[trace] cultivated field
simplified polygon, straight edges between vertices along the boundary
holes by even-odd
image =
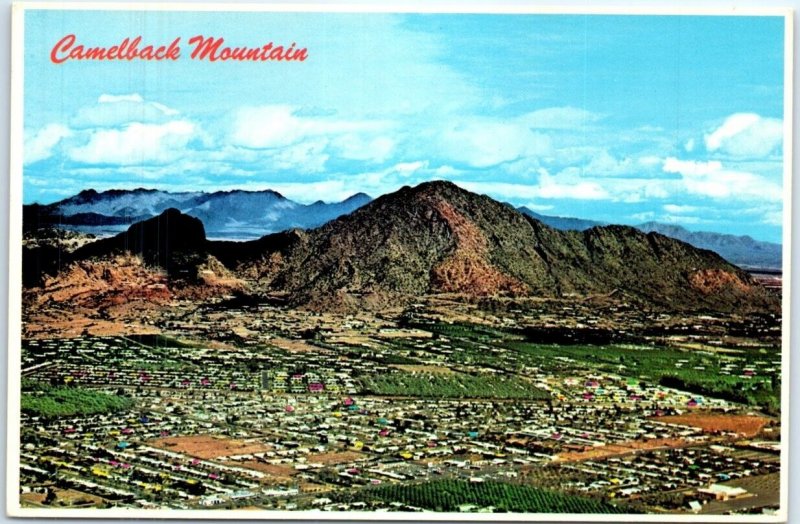
[[[214,459],[234,455],[242,455],[270,451],[272,447],[262,443],[253,441],[244,441],[223,437],[207,435],[191,435],[193,436],[170,437],[156,439],[149,441],[147,445],[204,459]]]
[[[690,426],[699,428],[706,432],[711,433],[728,432],[737,433],[744,437],[752,437],[758,434],[770,421],[763,417],[751,415],[717,414],[702,412],[696,412],[680,415],[659,417],[651,419],[660,422]]]

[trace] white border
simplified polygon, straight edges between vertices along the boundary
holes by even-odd
[[[787,522],[789,513],[789,458],[791,317],[792,213],[794,54],[794,11],[787,7],[749,7],[577,6],[556,6],[474,3],[459,6],[439,0],[421,5],[414,3],[403,5],[296,3],[247,4],[156,2],[13,2],[12,7],[10,98],[9,203],[8,322],[6,510],[8,516],[87,519],[114,518],[278,520],[377,520],[400,521],[418,520],[494,522],[498,521],[677,522]],[[646,514],[642,515],[529,514],[396,513],[297,511],[171,510],[110,509],[106,510],[22,508],[19,503],[20,375],[21,307],[22,179],[24,96],[24,13],[28,10],[181,11],[192,12],[284,12],[493,14],[627,15],[634,16],[670,15],[675,16],[784,16],[784,136],[783,153],[784,175],[783,242],[781,448],[780,509],[776,516],[739,516]]]
[[[792,17],[788,15],[785,26],[784,67],[784,119],[783,156],[784,178],[783,182],[784,202],[783,214],[782,291],[782,337],[781,352],[782,360],[781,367],[781,435],[780,508],[779,515],[788,520],[788,508],[789,500],[788,493],[790,458],[789,446],[790,408],[790,359],[792,334],[791,333],[791,290],[792,256],[791,243],[792,237],[793,197],[793,126],[794,62],[793,58],[794,40],[794,26]]]
[[[133,2],[129,3],[28,1],[20,0],[12,5],[24,9],[65,10],[153,11],[242,12],[299,12],[303,13],[326,12],[379,13],[505,14],[628,15],[675,15],[764,16],[783,16],[791,18],[792,10],[788,8],[741,8],[733,6],[729,8],[712,8],[698,7],[690,8],[603,6],[584,7],[545,5],[530,6],[508,3],[492,3],[484,0],[460,6],[438,0],[420,5],[413,5],[396,3],[378,4],[336,3],[300,3],[294,4],[272,3],[204,3],[158,2]]]
[[[24,515],[19,502],[19,462],[21,377],[18,371],[21,367],[21,299],[22,287],[21,283],[22,267],[21,261],[22,223],[23,129],[24,46],[24,29],[23,10],[20,5],[14,5],[12,13],[12,36],[10,130],[10,148],[9,155],[10,165],[9,188],[9,247],[8,284],[9,296],[7,313],[8,323],[8,375],[7,454],[7,514],[12,515]],[[11,452],[15,446],[17,451]]]

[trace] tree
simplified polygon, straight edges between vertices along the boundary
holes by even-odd
[[[46,495],[44,500],[43,503],[45,504],[50,505],[55,501],[57,497],[54,489],[48,487],[46,491]]]

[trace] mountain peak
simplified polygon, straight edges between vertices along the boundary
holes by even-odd
[[[198,219],[185,214],[174,208],[169,208],[157,216],[131,225],[128,230],[113,237],[97,241],[87,245],[75,252],[77,259],[123,253],[127,252],[140,257],[146,264],[162,267],[169,275],[180,271],[205,252],[207,243],[203,223]]]
[[[197,218],[187,215],[175,208],[168,208],[157,216],[131,225],[126,234],[130,237],[138,236],[142,238],[146,237],[164,244],[165,249],[173,249],[185,247],[193,248],[206,241],[203,223]]]
[[[413,187],[408,188],[412,191],[417,193],[432,194],[438,194],[449,195],[455,193],[469,193],[469,192],[461,188],[453,182],[444,180],[435,180],[433,181],[425,182]]]
[[[488,201],[494,203],[495,201],[484,195],[479,195],[468,191],[449,181],[438,180],[421,183],[415,186],[404,186],[397,191],[380,197],[372,202],[390,203],[402,206],[408,206],[412,201],[415,206],[422,205],[429,208],[438,206],[437,202],[447,202],[455,204],[457,208],[462,205],[479,206]],[[509,209],[507,211],[514,212]]]
[[[362,192],[357,193],[352,195],[343,201],[342,203],[346,203],[350,204],[360,202],[368,202],[372,200],[372,197],[367,194]]]
[[[232,189],[233,190],[218,191],[214,193],[210,193],[209,196],[212,197],[215,195],[223,196],[242,195],[261,195],[270,196],[279,199],[285,200],[286,198],[280,193],[276,191],[271,189],[259,190],[254,190]]]
[[[653,231],[657,232],[670,231],[684,233],[691,233],[686,228],[680,225],[676,224],[670,224],[657,222],[653,221],[649,221],[638,225],[637,228],[648,232]]]

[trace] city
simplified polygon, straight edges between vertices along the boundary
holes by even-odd
[[[614,316],[588,315],[578,305],[560,301],[515,306],[512,313],[492,313],[466,305],[446,305],[460,321],[444,320],[441,296],[393,315],[340,316],[291,310],[263,303],[228,308],[224,298],[198,307],[170,308],[152,323],[166,335],[86,335],[68,339],[30,338],[22,343],[22,503],[34,507],[240,508],[343,511],[524,511],[528,498],[546,496],[556,512],[694,512],[705,514],[768,512],[777,507],[780,464],[780,422],[774,407],[780,396],[779,321],[765,317],[756,321],[705,315],[693,317],[641,314],[641,328],[625,341],[568,345],[539,344],[511,326],[534,314],[553,328],[572,326],[571,333],[614,325]],[[59,404],[61,414],[36,399],[66,395],[77,390],[101,399]],[[722,378],[718,395],[700,392],[692,376]],[[511,491],[488,504],[464,502],[495,486]],[[439,487],[427,498],[413,489]],[[187,336],[184,318],[195,319]],[[626,311],[624,303],[609,309]],[[747,333],[759,333],[757,344]]]

